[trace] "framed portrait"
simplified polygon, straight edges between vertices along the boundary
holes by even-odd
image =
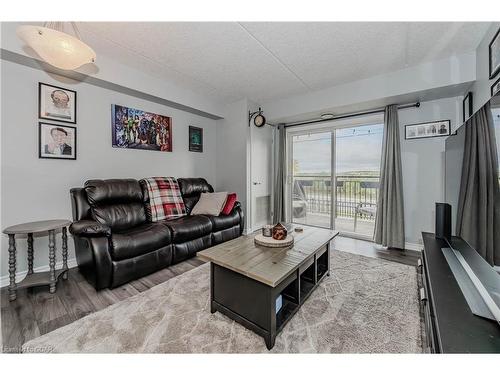
[[[166,116],[152,113],[141,110],[113,104],[112,107],[112,146],[116,148],[123,148],[149,150],[168,152],[172,152],[172,118]]]
[[[76,124],[76,103],[77,95],[76,91],[39,82],[39,119],[50,120]]]
[[[39,122],[39,158],[52,159],[59,159],[76,160],[77,135],[77,131],[76,127],[57,124]]]
[[[497,75],[500,70],[500,28],[499,28],[489,45],[489,78],[492,79]]]
[[[499,93],[500,91],[500,76],[495,83],[491,86],[491,95],[492,97]]]
[[[464,97],[463,102],[463,122],[465,122],[473,113],[473,96],[472,92],[468,92],[466,96]]]
[[[451,121],[449,120],[443,120],[437,121],[424,123],[412,124],[405,126],[405,139],[409,140],[410,139],[428,138],[446,136],[450,135]]]
[[[203,152],[203,128],[196,127],[192,126],[189,126],[189,151],[196,152]]]

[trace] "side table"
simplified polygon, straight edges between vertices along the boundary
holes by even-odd
[[[10,281],[9,288],[9,300],[12,301],[16,299],[17,295],[17,289],[38,286],[49,285],[49,289],[50,293],[55,293],[56,289],[56,284],[59,276],[63,275],[63,279],[67,279],[68,264],[67,263],[68,252],[67,241],[67,228],[72,222],[68,220],[47,220],[20,224],[8,227],[2,232],[9,236],[9,277]],[[34,257],[33,238],[33,233],[48,232],[49,240],[49,272],[33,272],[33,261]],[[16,269],[16,241],[15,236],[18,234],[27,234],[28,247],[27,251],[28,261],[28,274],[21,282],[17,283],[15,279]],[[55,231],[62,228],[62,251],[63,265],[62,269],[55,270],[56,256],[56,248]]]

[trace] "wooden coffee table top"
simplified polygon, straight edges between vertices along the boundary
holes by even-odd
[[[212,262],[220,266],[227,268],[270,286],[275,287],[302,264],[313,256],[315,252],[319,250],[336,236],[339,232],[321,228],[299,226],[304,229],[301,233],[293,232],[294,225],[289,233],[295,237],[295,241],[292,247],[286,248],[269,248],[255,245],[254,236],[259,232],[249,235],[242,236],[235,239],[215,246],[197,253],[198,257],[203,260]]]

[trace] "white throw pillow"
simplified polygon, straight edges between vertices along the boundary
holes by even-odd
[[[191,211],[191,215],[196,215],[205,214],[209,215],[218,216],[224,207],[228,194],[227,192],[219,192],[215,193],[201,193],[200,199]]]

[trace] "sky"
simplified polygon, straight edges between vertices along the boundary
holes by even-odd
[[[383,133],[383,124],[378,124],[339,129],[336,130],[336,162],[337,174],[353,171],[379,171]],[[331,137],[329,132],[297,136],[293,137],[293,157],[299,169],[297,173],[329,173],[331,160]]]

